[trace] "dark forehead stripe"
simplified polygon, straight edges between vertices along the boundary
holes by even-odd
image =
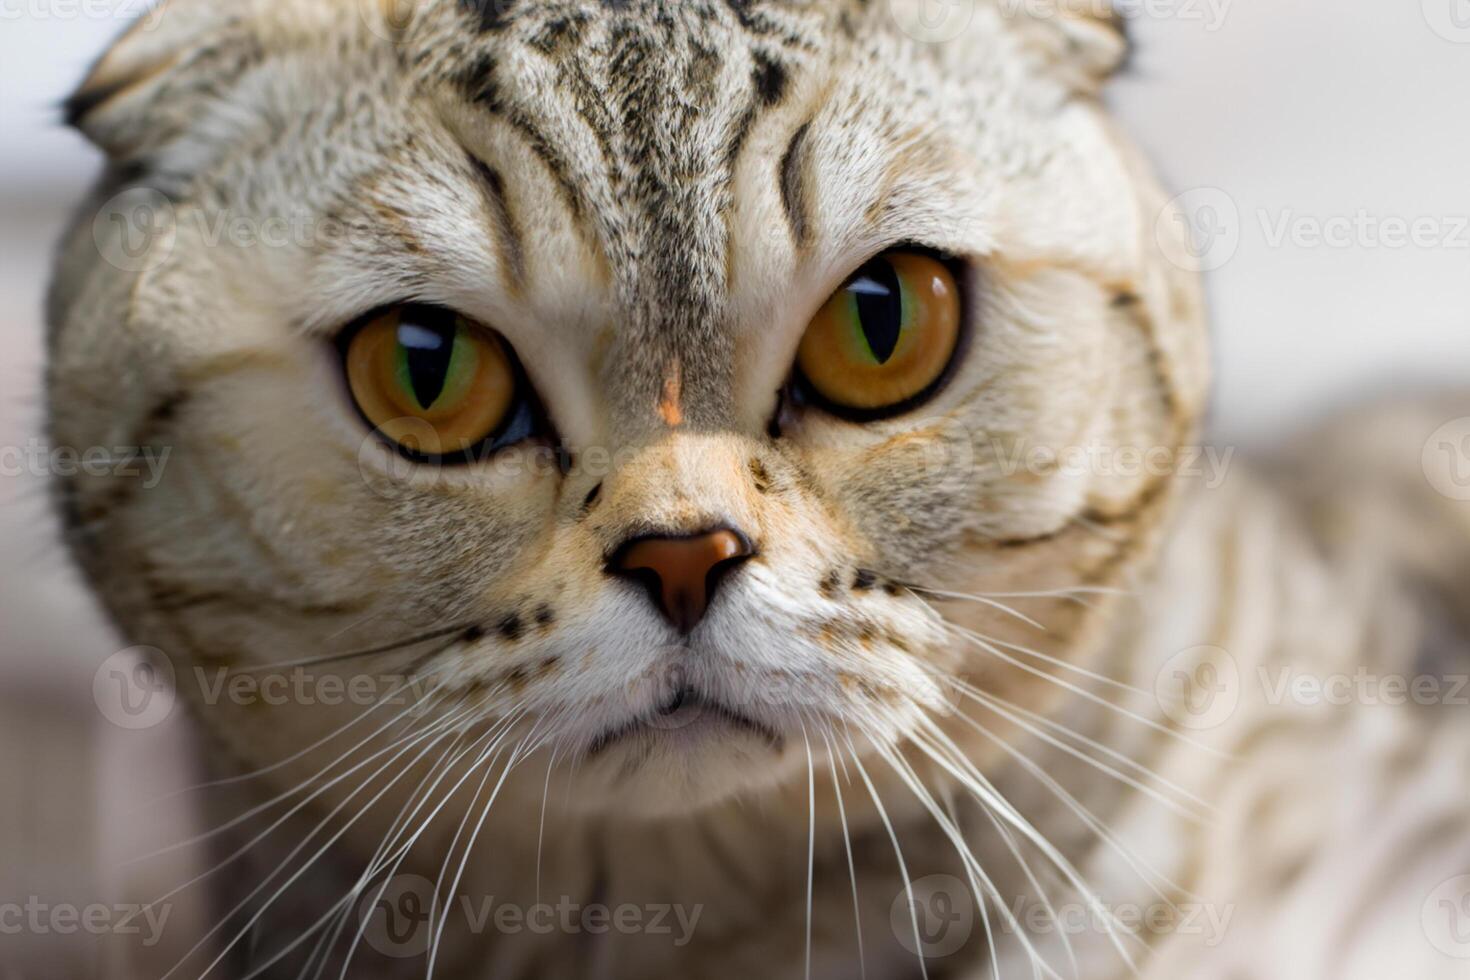
[[[755,67],[753,83],[762,105],[771,106],[780,102],[787,86],[787,70],[783,64],[764,51],[758,50],[754,52]]]
[[[717,401],[730,361],[729,338],[718,321],[727,243],[724,238],[718,188],[709,175],[727,168],[723,160],[709,159],[693,133],[719,107],[715,86],[680,97],[669,84],[683,65],[709,58],[709,49],[696,45],[668,44],[657,34],[674,34],[679,18],[661,12],[653,29],[642,20],[620,19],[613,23],[608,51],[615,132],[609,135],[618,149],[612,168],[615,193],[630,206],[622,237],[614,246],[613,266],[624,274],[625,301],[633,315],[618,339],[614,370],[622,398],[635,413],[644,404],[650,412],[677,372],[682,415],[691,421],[717,423],[715,418],[702,419],[701,405]]]
[[[547,56],[557,56],[562,54],[581,40],[583,30],[587,22],[587,14],[577,11],[573,11],[550,19],[540,26],[530,39],[530,43]]]
[[[496,61],[489,52],[481,52],[470,61],[455,78],[456,85],[470,101],[482,109],[504,119],[520,132],[533,152],[541,159],[557,184],[568,207],[576,217],[586,210],[585,196],[574,178],[572,168],[554,142],[542,131],[533,114],[504,100],[496,74]]]
[[[516,5],[516,0],[459,0],[461,7],[478,18],[481,32],[499,31],[510,23],[510,17]]]
[[[652,414],[675,376],[688,424],[721,425],[728,410],[734,339],[726,321],[733,175],[748,136],[761,113],[779,106],[791,88],[796,43],[759,4],[737,0],[630,0],[623,4],[513,0],[458,0],[474,38],[454,71],[458,88],[475,106],[515,125],[558,185],[580,234],[604,253],[623,315],[604,365],[611,393],[634,413]],[[529,75],[509,69],[529,59],[550,69]]]
[[[524,249],[522,244],[520,230],[505,198],[503,178],[497,171],[478,160],[472,160],[472,165],[478,175],[492,223],[492,228],[505,265],[508,291],[515,296],[523,290],[525,279]]]
[[[807,211],[805,184],[806,138],[810,125],[809,121],[797,129],[782,157],[780,165],[780,187],[783,209],[797,246],[804,247],[810,238],[810,223]]]

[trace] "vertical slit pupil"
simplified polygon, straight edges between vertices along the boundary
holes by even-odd
[[[397,340],[403,350],[410,384],[415,398],[421,408],[427,409],[435,403],[444,390],[454,351],[454,343],[458,328],[457,316],[449,312],[410,308],[405,311],[397,331]]]
[[[896,349],[903,328],[903,301],[901,285],[896,271],[888,261],[878,257],[861,268],[849,283],[846,289],[854,298],[860,325],[867,343],[877,362],[882,365],[889,360]]]

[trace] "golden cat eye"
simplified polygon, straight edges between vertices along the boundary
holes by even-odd
[[[840,411],[863,416],[875,416],[902,409],[931,392],[942,379],[958,347],[962,321],[960,292],[949,268],[939,259],[917,252],[894,251],[878,256],[860,268],[830,299],[811,322],[798,350],[797,368],[817,399]]]
[[[509,346],[494,332],[446,309],[410,304],[375,313],[346,335],[341,347],[351,394],[366,421],[410,455],[425,457],[462,456],[501,433],[519,413],[518,374]]]

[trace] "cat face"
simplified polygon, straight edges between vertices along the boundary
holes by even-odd
[[[1188,438],[1205,383],[1194,286],[1157,254],[1157,197],[1089,91],[1118,48],[1110,29],[1079,14],[1034,19],[980,2],[964,30],[942,41],[911,36],[906,3],[298,3],[280,0],[229,8],[177,1],[118,43],[72,103],[78,124],[112,156],[109,177],[68,244],[53,301],[52,413],[58,442],[170,446],[170,465],[157,488],[86,478],[62,488],[77,553],[131,638],[165,649],[208,725],[245,757],[268,762],[339,727],[354,709],[308,703],[265,706],[203,696],[204,668],[255,674],[333,656],[311,670],[349,676],[414,672],[427,719],[508,726],[576,763],[584,804],[640,810],[700,807],[789,780],[810,747],[892,745],[945,723],[966,684],[1034,709],[1052,687],[1007,666],[1006,642],[1081,662],[1102,609],[1055,595],[1014,600],[1050,628],[1039,636],[993,596],[1108,586],[1142,558],[1172,481],[1149,468],[1053,465],[1046,452],[1166,453]],[[140,248],[129,249],[129,223],[99,219],[143,205],[163,218]]]

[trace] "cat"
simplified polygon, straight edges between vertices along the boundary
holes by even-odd
[[[1467,505],[1430,487],[1418,448],[1464,401],[1368,414],[1258,464],[1199,448],[1210,382],[1199,282],[1166,193],[1105,111],[1100,92],[1129,52],[1120,20],[1099,3],[974,1],[937,8],[912,0],[255,0],[241,5],[172,0],[118,39],[67,104],[68,117],[109,159],[63,244],[49,306],[49,417],[57,444],[169,448],[158,484],[80,475],[56,486],[71,549],[128,642],[153,647],[198,724],[214,870],[157,901],[210,903],[211,934],[171,937],[163,969],[210,976],[1201,978],[1463,976],[1470,846],[1470,732],[1448,691],[1465,667]],[[1444,681],[1437,703],[1310,699],[1311,682],[1358,675]]]

